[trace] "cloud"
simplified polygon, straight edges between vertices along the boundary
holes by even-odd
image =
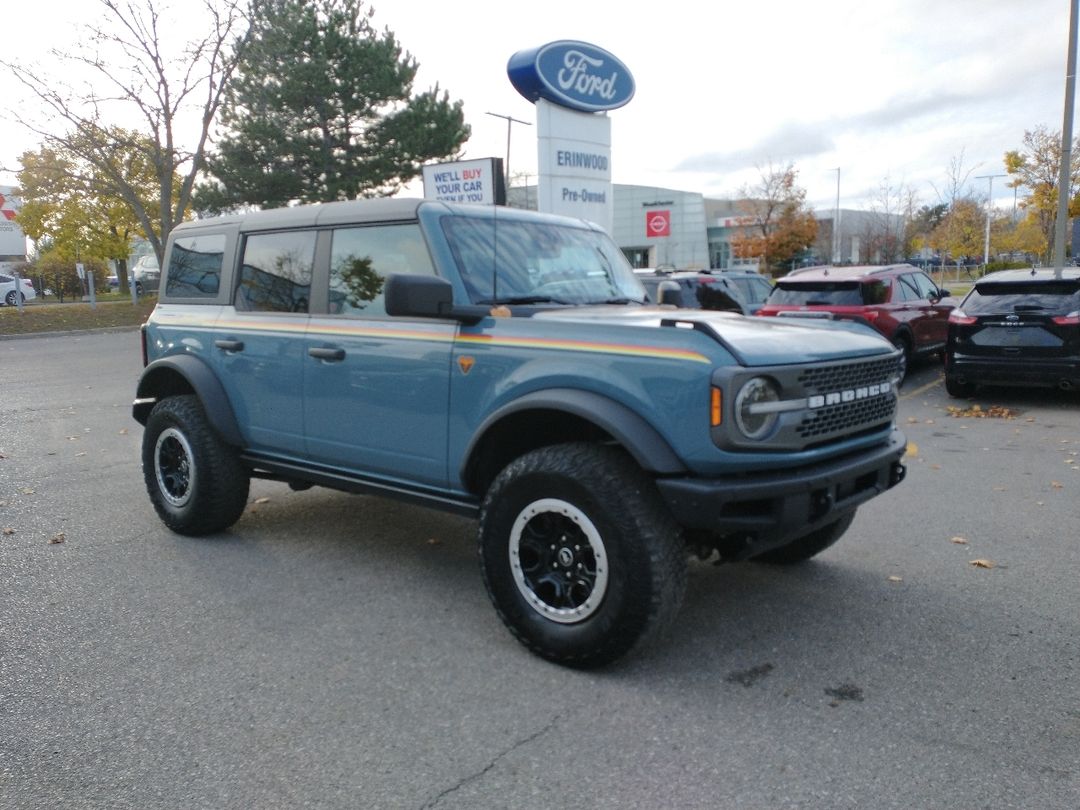
[[[826,124],[807,125],[798,123],[789,123],[767,135],[751,147],[727,152],[712,152],[693,155],[679,162],[672,170],[683,172],[728,172],[771,161],[786,161],[809,157],[829,152],[835,149],[835,143],[827,131],[831,128]]]

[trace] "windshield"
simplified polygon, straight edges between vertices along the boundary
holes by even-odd
[[[1080,308],[1080,285],[1076,281],[1062,280],[1063,281],[1010,283],[983,283],[976,286],[961,305],[965,313],[972,316],[994,314],[1006,314],[1025,311],[1038,312],[1051,316],[1067,314]]]
[[[474,304],[543,304],[644,303],[645,292],[619,248],[602,232],[558,224],[461,216],[443,217],[442,225],[463,281]]]

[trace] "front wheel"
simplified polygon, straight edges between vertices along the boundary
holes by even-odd
[[[906,377],[912,354],[911,344],[907,337],[902,335],[894,338],[892,342],[894,347],[901,350],[901,355],[899,359],[897,372],[899,381],[903,382]]]
[[[751,559],[760,562],[781,565],[797,564],[810,559],[836,543],[852,524],[856,513],[854,510],[836,521],[800,537],[787,544],[755,556]]]
[[[686,587],[686,554],[679,530],[663,504],[651,480],[619,449],[587,444],[565,444],[538,449],[517,459],[499,474],[486,495],[480,517],[479,548],[482,573],[489,594],[502,621],[527,648],[550,661],[583,668],[606,664],[661,634],[676,616]]]
[[[246,505],[249,489],[250,478],[235,449],[221,440],[210,425],[197,396],[187,395],[166,398],[155,405],[148,418],[143,438],[142,453],[144,479],[151,500],[160,518],[172,530],[184,535],[204,535],[224,530],[238,520]]]

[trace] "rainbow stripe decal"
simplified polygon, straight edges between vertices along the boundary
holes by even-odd
[[[711,362],[705,355],[685,349],[645,345],[551,338],[503,336],[488,334],[459,334],[456,329],[441,327],[431,328],[363,325],[341,321],[283,319],[271,324],[264,322],[256,323],[242,319],[225,317],[206,327],[218,330],[268,334],[281,333],[355,337],[388,340],[428,341],[458,344],[463,347],[505,347],[509,348],[592,353],[694,362],[707,364]],[[163,321],[162,326],[170,326],[170,321]]]

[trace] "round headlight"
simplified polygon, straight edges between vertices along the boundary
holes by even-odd
[[[777,411],[769,407],[769,403],[774,403],[780,401],[780,393],[777,385],[770,379],[763,377],[755,377],[746,382],[741,388],[735,399],[734,408],[736,422],[741,432],[748,438],[754,440],[763,439],[771,432],[779,417]]]

